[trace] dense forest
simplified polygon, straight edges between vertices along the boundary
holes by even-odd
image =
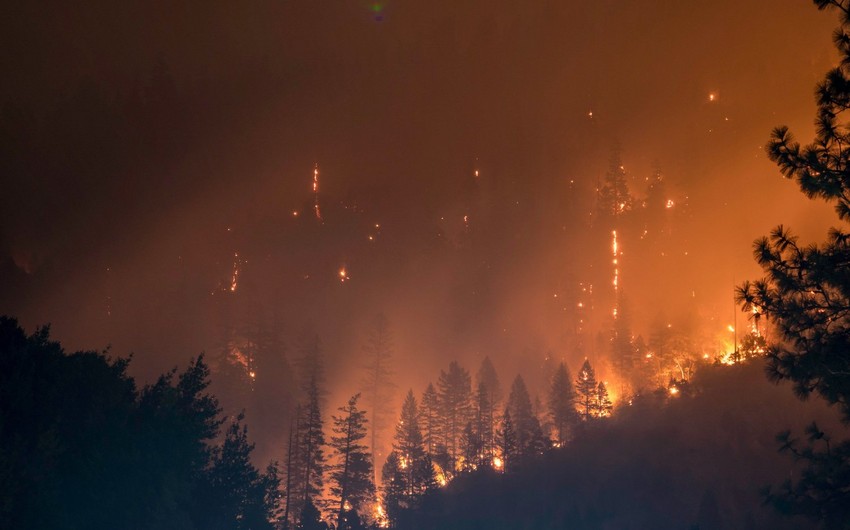
[[[136,358],[125,351],[70,351],[52,337],[50,324],[29,331],[13,316],[0,316],[0,529],[326,530],[593,529],[850,528],[850,234],[842,227],[850,218],[850,128],[841,118],[850,105],[850,0],[814,0],[816,8],[840,14],[840,27],[832,37],[840,59],[816,87],[815,138],[802,146],[785,126],[774,129],[764,150],[783,176],[796,182],[805,197],[834,205],[837,224],[821,243],[805,243],[783,224],[753,243],[753,255],[763,277],[735,285],[733,323],[725,330],[717,317],[696,319],[697,293],[676,271],[693,263],[687,249],[712,243],[691,240],[688,195],[674,196],[660,167],[641,180],[628,172],[616,146],[596,187],[561,183],[578,197],[545,224],[524,204],[502,219],[494,214],[525,201],[521,183],[482,184],[477,167],[461,186],[455,222],[415,228],[417,249],[397,256],[390,246],[374,252],[370,282],[423,256],[432,264],[455,256],[462,272],[442,315],[450,330],[416,317],[416,296],[398,306],[409,312],[360,315],[337,333],[362,337],[355,349],[306,314],[326,307],[338,319],[369,289],[353,287],[342,305],[328,304],[330,289],[351,286],[357,274],[325,249],[342,241],[358,259],[393,231],[364,218],[361,202],[325,199],[318,162],[313,167],[310,200],[258,223],[269,232],[250,234],[249,254],[231,251],[215,265],[215,287],[181,267],[162,331],[142,320],[133,323],[140,335],[172,334],[180,327],[202,336],[208,352],[189,351],[175,369],[147,379],[134,373]],[[7,106],[0,117],[1,170],[24,177],[53,172],[67,176],[88,175],[91,185],[116,173],[148,172],[190,148],[183,140],[228,117],[208,115],[220,101],[181,97],[165,62],[157,61],[149,84],[107,100],[95,90],[83,90],[57,107],[69,112],[34,121],[23,106]],[[511,340],[505,351],[535,334],[499,320],[495,300],[523,283],[512,276],[529,257],[519,250],[548,246],[553,232],[579,243],[555,290],[540,288],[552,302],[539,327],[553,329],[558,352],[537,345],[505,355],[487,348]],[[412,329],[445,345],[474,328],[480,348],[446,348],[447,360],[437,372],[423,373],[429,350],[399,349],[400,335]],[[166,175],[122,189],[121,197],[150,194],[145,201],[179,205],[204,178],[202,170],[175,192]],[[97,209],[80,214],[59,188],[44,196],[62,207],[37,222],[49,226],[105,214]],[[3,265],[25,283],[41,265],[41,257],[25,251]],[[665,290],[690,299],[686,311],[656,307],[645,293]],[[299,267],[318,260],[333,278],[317,280]],[[104,224],[100,236],[120,241],[136,232]],[[68,249],[90,244],[86,229],[69,230]],[[100,300],[105,327],[112,326],[113,297]],[[532,245],[518,241],[538,223],[546,225]],[[11,190],[16,201],[39,190],[35,183]],[[125,207],[104,196],[103,210],[114,213]],[[383,4],[374,4],[372,19],[384,22]],[[186,311],[203,298],[207,315]],[[69,123],[85,130],[67,143]],[[280,216],[301,224],[275,229]],[[408,292],[424,292],[440,282],[431,281]],[[50,273],[61,291],[60,268]],[[540,271],[560,269],[555,258]],[[276,253],[259,251],[284,241]],[[252,74],[270,80],[260,65]],[[0,218],[24,217],[22,210]]]

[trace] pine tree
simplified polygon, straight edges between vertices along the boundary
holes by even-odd
[[[490,399],[491,393],[486,385],[483,381],[479,381],[476,397],[475,412],[475,431],[477,438],[479,453],[477,454],[476,465],[480,466],[491,465],[495,451],[496,441],[494,408]]]
[[[587,358],[583,364],[578,374],[576,381],[577,405],[579,414],[582,420],[586,421],[595,416],[597,408],[598,384],[595,377],[595,373]]]
[[[430,457],[425,451],[422,434],[419,425],[419,416],[415,398],[411,389],[405,398],[394,438],[393,448],[382,469],[382,490],[388,518],[394,524],[398,521],[403,511],[416,508],[423,495],[435,487],[434,472]]]
[[[374,500],[375,490],[371,460],[367,447],[360,442],[367,436],[366,423],[366,412],[358,409],[357,404],[360,393],[350,399],[346,406],[338,409],[342,414],[338,416],[333,416],[334,426],[330,445],[334,450],[337,462],[332,468],[330,478],[332,482],[331,493],[338,498],[339,504],[337,522],[337,527],[342,528],[345,514],[348,510],[344,507],[348,504],[355,510],[361,510]]]
[[[322,494],[324,483],[325,460],[324,451],[325,442],[324,433],[324,423],[321,412],[318,384],[315,383],[309,387],[308,398],[302,418],[302,447],[304,458],[303,496],[305,504],[308,498],[317,504],[317,500]]]
[[[468,422],[462,433],[460,445],[461,451],[461,470],[466,472],[475,470],[480,465],[481,459],[481,438],[473,422]]]
[[[370,441],[370,447],[373,469],[377,473],[375,462],[379,455],[378,443],[392,413],[392,407],[393,397],[396,386],[392,380],[394,373],[392,366],[392,336],[387,319],[383,314],[379,314],[375,319],[372,329],[367,342],[362,349],[365,357],[364,374],[361,384],[366,405],[370,413],[371,432]]]
[[[460,449],[460,439],[466,423],[472,419],[471,380],[469,373],[453,360],[449,366],[448,372],[442,371],[438,380],[440,413],[442,418],[443,434],[448,457],[448,465],[446,472],[450,473],[454,471]]]
[[[610,416],[613,409],[613,405],[610,399],[605,383],[600,381],[597,386],[596,393],[595,415],[598,417],[606,417]]]
[[[251,463],[250,458],[254,445],[247,441],[247,427],[243,425],[244,415],[240,414],[227,430],[223,443],[214,456],[209,475],[208,507],[205,514],[205,527],[214,528],[248,530],[272,528],[270,521],[276,508],[277,498],[276,492],[279,485],[275,466],[270,466],[266,475],[261,475]]]
[[[502,471],[506,472],[513,467],[518,459],[518,448],[516,434],[510,412],[507,408],[503,413],[502,426],[498,433],[498,440]]]
[[[386,514],[391,526],[395,526],[395,522],[401,518],[402,513],[407,507],[406,483],[404,470],[402,468],[399,454],[394,450],[390,452],[382,469],[381,480],[382,493]]]
[[[561,446],[566,443],[571,429],[578,421],[578,415],[576,409],[576,394],[566,365],[562,362],[558,366],[551,383],[548,402],[550,419],[554,427],[556,443]]]
[[[502,390],[497,373],[489,357],[485,357],[482,362],[476,375],[476,379],[480,385],[483,384],[486,388],[488,393],[487,397],[491,405],[495,409],[502,403]]]
[[[536,454],[542,453],[545,448],[545,442],[539,421],[534,413],[529,395],[522,377],[518,375],[513,382],[508,400],[508,409],[510,413],[516,438],[516,454],[520,462]]]
[[[292,491],[287,493],[291,506],[289,510],[290,515],[300,514],[309,501],[316,506],[322,507],[322,496],[324,488],[324,474],[326,470],[324,423],[322,412],[323,403],[326,392],[323,386],[325,378],[320,338],[306,330],[299,340],[299,356],[296,361],[301,392],[300,415],[296,418],[298,435],[295,441],[298,449],[292,453],[298,456],[291,467],[292,477],[286,480],[291,484]]]
[[[422,434],[419,425],[419,416],[416,401],[411,389],[407,395],[403,404],[400,419],[396,427],[393,449],[399,456],[401,466],[404,472],[405,494],[413,497],[422,495],[429,489],[433,487],[434,480],[433,475],[433,470],[430,459],[425,452]]]
[[[798,396],[804,399],[815,393],[831,404],[837,404],[844,421],[850,421],[850,364],[847,353],[850,348],[850,315],[850,233],[840,228],[831,228],[824,243],[806,245],[780,224],[770,235],[754,242],[754,257],[765,273],[765,279],[739,286],[737,296],[747,312],[754,309],[771,321],[781,338],[767,348],[767,374],[773,381],[790,380]],[[850,132],[845,119],[850,99],[850,2],[846,0],[814,0],[819,9],[836,9],[840,14],[840,26],[832,36],[839,53],[839,61],[817,86],[816,137],[812,143],[802,146],[796,142],[787,127],[776,127],[767,148],[768,155],[785,177],[795,179],[805,196],[834,203],[837,217],[846,223],[850,218]],[[807,465],[796,482],[788,481],[780,490],[769,492],[769,499],[786,513],[806,516],[827,528],[845,528],[850,516],[850,441],[831,445],[828,436],[813,424],[807,431],[809,444],[805,447],[785,433],[782,448]]]
[[[440,448],[442,438],[441,435],[439,405],[439,398],[433,384],[429,383],[422,397],[420,408],[420,417],[423,430],[423,436],[427,454],[433,459],[441,451]]]

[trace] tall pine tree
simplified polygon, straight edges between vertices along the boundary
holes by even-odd
[[[347,405],[338,409],[341,415],[333,416],[334,426],[330,446],[334,449],[336,463],[331,469],[330,478],[332,482],[331,494],[338,499],[337,528],[341,529],[347,514],[350,510],[346,509],[347,504],[354,510],[360,513],[374,500],[375,486],[373,481],[372,458],[366,446],[361,443],[367,434],[366,423],[366,412],[359,409],[357,405],[360,393],[349,399]]]
[[[582,420],[586,421],[596,416],[598,393],[598,383],[597,383],[594,370],[586,358],[576,378],[577,408],[580,416]]]
[[[572,383],[570,375],[565,363],[561,362],[556,370],[551,382],[548,402],[550,419],[554,428],[554,435],[556,443],[561,446],[567,442],[571,429],[578,422],[578,415],[576,409],[576,393]]]
[[[533,410],[531,401],[525,383],[521,376],[517,375],[512,385],[507,408],[510,413],[516,438],[516,454],[520,462],[534,455],[542,453],[546,445],[539,421]]]
[[[446,472],[450,473],[454,472],[456,463],[460,452],[460,442],[463,431],[466,425],[472,418],[471,379],[469,373],[456,362],[452,361],[447,372],[442,370],[438,381],[440,413],[442,419],[443,437],[448,455],[448,464]]]
[[[364,375],[361,384],[363,396],[370,415],[370,448],[373,468],[377,474],[375,463],[379,455],[378,445],[392,412],[393,397],[396,387],[392,379],[394,372],[392,364],[392,334],[387,319],[383,314],[379,314],[375,320],[366,344],[362,348],[365,362],[363,366]]]

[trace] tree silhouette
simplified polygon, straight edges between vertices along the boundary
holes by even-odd
[[[507,408],[511,418],[516,441],[516,460],[521,462],[531,456],[542,453],[545,448],[545,442],[539,421],[533,412],[530,398],[522,377],[518,375],[512,385]]]
[[[581,418],[585,421],[595,417],[597,409],[598,387],[594,370],[586,358],[577,376],[576,382],[577,402],[578,411]]]
[[[452,361],[447,372],[441,370],[438,382],[438,391],[443,438],[448,455],[447,473],[453,472],[460,452],[460,442],[463,430],[466,425],[472,418],[472,408],[471,379],[469,373],[456,362]]]
[[[370,446],[373,470],[377,474],[377,469],[375,465],[378,454],[377,445],[392,413],[392,400],[396,386],[391,379],[394,374],[392,363],[392,336],[387,319],[382,313],[375,318],[368,340],[362,349],[365,357],[365,362],[363,368],[364,374],[361,384],[366,404],[369,411],[371,427]]]
[[[831,228],[824,243],[804,245],[787,229],[780,225],[768,236],[754,242],[754,256],[766,275],[762,280],[744,283],[736,292],[746,311],[756,310],[772,321],[781,339],[767,347],[768,376],[774,381],[789,380],[798,396],[804,399],[813,393],[838,406],[845,422],[850,421],[850,331],[850,233],[840,228]],[[831,8],[840,11],[841,25],[832,38],[840,56],[839,65],[830,70],[816,88],[816,136],[812,143],[802,146],[796,142],[787,127],[777,127],[773,132],[766,151],[785,177],[796,180],[802,192],[809,198],[819,198],[834,204],[839,219],[846,222],[850,217],[850,132],[843,117],[850,106],[850,3],[846,0],[814,0],[820,10]],[[767,496],[786,513],[805,515],[821,521],[825,528],[845,528],[850,518],[850,441],[820,450],[826,436],[814,426],[809,433],[809,446],[801,449],[786,433],[782,439],[783,446],[809,465],[796,483],[788,482],[778,491],[770,491]]]
[[[342,528],[346,513],[352,510],[361,510],[374,500],[375,488],[371,463],[372,459],[367,447],[361,443],[366,436],[366,412],[358,409],[357,404],[360,393],[349,399],[347,405],[338,409],[343,414],[333,417],[334,425],[330,446],[334,449],[337,462],[331,469],[330,478],[332,482],[331,493],[338,498],[339,505],[338,510],[337,527]],[[346,504],[350,505],[351,509],[346,509]]]
[[[571,428],[578,422],[578,415],[576,409],[576,394],[566,364],[561,362],[553,376],[550,388],[548,401],[550,418],[555,431],[555,437],[558,444],[562,445],[567,441]]]
[[[435,486],[434,470],[429,455],[425,452],[422,434],[419,425],[419,415],[415,398],[411,389],[403,402],[399,421],[396,426],[393,448],[382,470],[382,484],[387,513],[391,521],[398,521],[402,511],[411,510],[419,506],[422,496]]]

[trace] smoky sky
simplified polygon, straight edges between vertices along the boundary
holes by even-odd
[[[692,312],[705,329],[723,330],[733,318],[732,286],[759,273],[751,258],[750,243],[781,222],[816,240],[834,219],[829,206],[806,200],[766,159],[763,148],[772,127],[788,123],[802,141],[812,136],[814,83],[835,61],[830,38],[836,19],[804,2],[416,1],[279,0],[250,2],[6,2],[0,41],[3,164],[0,227],[0,313],[16,314],[27,328],[51,322],[54,335],[71,349],[111,347],[118,356],[134,353],[133,369],[145,379],[214,346],[221,323],[279,319],[290,339],[307,327],[320,333],[334,373],[354,366],[371,317],[383,311],[393,326],[405,384],[420,388],[448,359],[459,358],[473,369],[488,354],[506,374],[534,370],[548,354],[573,362],[595,350],[576,351],[564,343],[566,299],[579,283],[602,274],[588,247],[604,245],[586,229],[596,187],[618,151],[634,194],[641,198],[653,169],[661,168],[676,212],[667,265],[648,261],[624,240],[621,275],[636,334],[644,333],[654,320]],[[318,163],[321,222],[315,217],[311,178]],[[235,261],[239,270],[237,291],[229,291]],[[595,327],[603,330],[605,309],[598,309]]]

